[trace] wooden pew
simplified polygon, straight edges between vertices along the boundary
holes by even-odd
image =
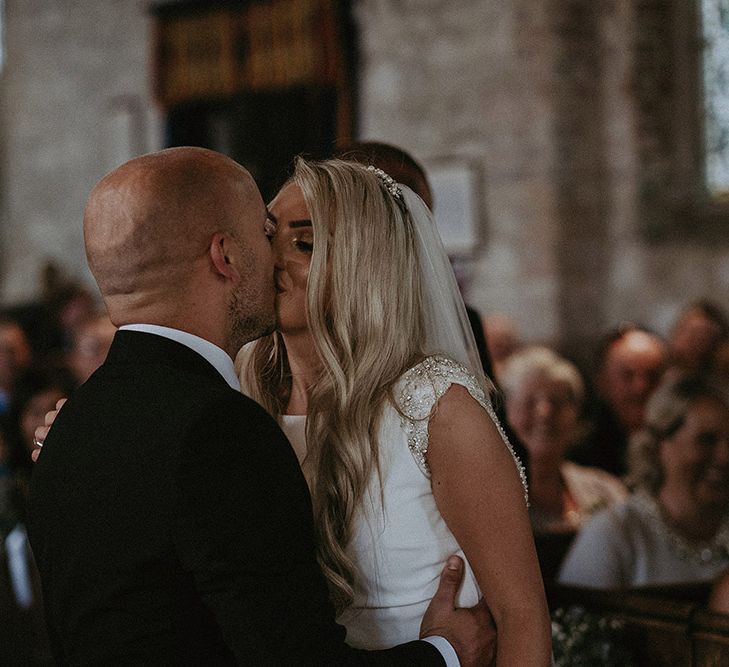
[[[717,667],[729,665],[729,616],[704,609],[698,609],[693,616],[691,631],[693,647],[694,665],[705,667]]]
[[[729,617],[709,612],[704,608],[710,586],[706,584],[654,587],[624,591],[606,591],[549,584],[547,588],[550,609],[578,605],[594,613],[619,619],[624,625],[624,640],[629,647],[637,665],[656,667],[683,667],[729,665]]]

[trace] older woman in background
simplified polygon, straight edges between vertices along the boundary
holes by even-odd
[[[528,475],[530,494],[530,515],[535,533],[575,531],[592,513],[626,497],[627,490],[619,479],[600,469],[580,466],[565,459],[565,453],[581,436],[580,414],[584,395],[584,384],[577,368],[570,362],[546,347],[534,347],[523,349],[509,357],[503,368],[502,382],[506,400],[506,411],[509,422],[528,452]]]
[[[712,580],[729,566],[729,385],[703,377],[663,381],[647,405],[645,426],[632,438],[630,448],[630,484],[635,490],[628,500],[596,516],[579,534],[562,567],[559,580],[563,583],[608,589]]]

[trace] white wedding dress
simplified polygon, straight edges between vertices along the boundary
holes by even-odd
[[[379,434],[380,461],[382,490],[376,474],[371,481],[353,528],[353,539],[347,550],[360,570],[353,603],[337,620],[347,628],[347,642],[354,647],[373,649],[385,648],[418,638],[421,619],[435,591],[447,557],[454,553],[466,558],[438,511],[432,492],[425,454],[428,447],[428,420],[437,401],[453,383],[464,386],[498,424],[491,404],[476,380],[463,366],[441,355],[426,359],[405,373],[394,386],[393,394],[397,407],[388,401],[383,412]],[[281,426],[294,447],[308,481],[311,474],[306,462],[305,416],[281,416]],[[466,571],[457,602],[458,606],[470,607],[478,602],[481,595],[474,575],[466,560]],[[508,442],[499,426],[506,446]]]

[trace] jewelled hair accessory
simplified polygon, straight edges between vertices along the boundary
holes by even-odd
[[[369,164],[367,168],[368,171],[372,171],[381,180],[385,187],[397,202],[401,209],[405,210],[405,205],[402,190],[394,179],[381,169]]]

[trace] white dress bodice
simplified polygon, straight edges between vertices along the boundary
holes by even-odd
[[[353,604],[340,615],[337,621],[347,628],[347,642],[354,647],[373,649],[385,648],[418,638],[421,619],[435,591],[446,560],[451,554],[459,554],[466,562],[466,571],[457,602],[458,606],[473,606],[479,601],[480,593],[474,574],[463,553],[438,510],[432,492],[425,454],[428,446],[428,422],[437,401],[453,383],[462,384],[496,421],[490,402],[477,382],[462,366],[444,357],[429,357],[403,375],[392,388],[394,401],[387,401],[382,414],[379,432],[381,483],[377,475],[373,476],[354,522],[351,542],[346,549],[359,569]],[[280,424],[293,444],[301,463],[305,456],[304,431],[305,417],[284,416]],[[310,474],[304,464],[304,475]]]

